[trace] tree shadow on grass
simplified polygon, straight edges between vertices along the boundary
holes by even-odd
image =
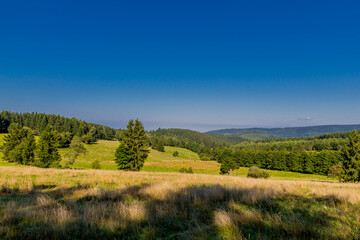
[[[344,221],[341,211],[348,211],[359,212],[359,206],[348,203],[333,195],[319,197],[313,196],[301,196],[293,194],[276,194],[271,189],[259,188],[230,188],[219,185],[207,186],[190,186],[174,190],[160,185],[145,184],[140,186],[131,186],[119,190],[103,189],[90,189],[79,186],[71,188],[65,188],[21,194],[14,193],[10,194],[2,193],[0,200],[12,199],[6,204],[2,204],[0,210],[0,219],[2,227],[0,231],[0,237],[4,239],[180,239],[350,239],[359,237],[358,226],[354,220],[359,216],[350,216]],[[24,206],[19,203],[15,195],[20,195],[30,201]],[[80,197],[76,197],[77,191],[84,191]]]

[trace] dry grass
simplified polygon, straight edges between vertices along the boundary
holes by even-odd
[[[280,239],[298,238],[345,239],[360,238],[360,186],[356,184],[346,184],[319,182],[249,179],[241,177],[217,176],[194,174],[138,172],[42,169],[32,168],[0,167],[0,184],[2,188],[0,195],[0,236],[4,239],[20,238],[25,239],[115,239],[153,239],[157,238],[178,239]]]

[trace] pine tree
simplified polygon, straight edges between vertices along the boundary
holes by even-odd
[[[74,170],[74,165],[77,158],[82,154],[86,154],[87,153],[87,149],[84,146],[83,142],[82,142],[80,137],[75,136],[71,142],[70,147],[70,149],[68,153],[66,153],[65,157],[69,158],[68,164],[72,165],[72,169]]]
[[[147,142],[147,137],[142,124],[139,120],[130,120],[128,124],[126,129],[122,132],[122,141],[115,154],[115,161],[118,165],[119,169],[135,171],[139,171],[148,155]]]
[[[49,125],[48,125],[41,134],[40,139],[38,145],[38,155],[37,153],[38,158],[36,164],[39,167],[47,168],[50,167],[59,167],[59,163],[61,160],[61,158],[56,146],[57,146],[59,139],[58,140],[59,134]]]
[[[343,167],[342,178],[341,178],[343,182],[356,182],[360,181],[360,136],[358,132],[356,131],[352,131],[349,137],[349,140],[347,144],[343,147],[342,152],[342,163]]]
[[[1,116],[0,117],[0,133],[6,133],[7,131],[8,126],[9,128],[9,123],[6,119]]]
[[[34,161],[34,152],[36,145],[34,137],[30,130],[22,127],[18,124],[14,123],[9,126],[9,134],[5,138],[5,143],[2,147],[3,155],[3,159],[10,162],[15,162],[20,164],[31,165]]]

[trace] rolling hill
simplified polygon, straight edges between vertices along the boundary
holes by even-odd
[[[206,132],[208,134],[218,134],[230,136],[238,136],[252,140],[258,140],[272,138],[283,138],[304,137],[308,137],[320,135],[325,134],[341,132],[347,132],[360,129],[360,124],[353,125],[322,125],[316,126],[298,127],[276,128],[236,128],[215,130]]]

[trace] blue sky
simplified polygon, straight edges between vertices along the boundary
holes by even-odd
[[[122,128],[130,118],[140,118],[147,129],[174,127],[187,128],[201,131],[231,127],[278,127],[332,124],[360,123],[360,27],[360,3],[356,1],[15,1],[2,1],[0,9],[0,109],[22,112],[46,112]]]

